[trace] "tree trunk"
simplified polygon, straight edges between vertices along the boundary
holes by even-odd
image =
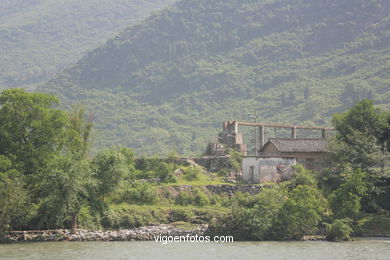
[[[77,228],[77,217],[78,217],[76,213],[73,213],[71,217],[71,234],[74,234]]]

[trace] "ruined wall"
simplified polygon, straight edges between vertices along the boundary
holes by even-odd
[[[220,156],[204,157],[192,158],[193,161],[202,166],[206,169],[211,172],[217,172],[222,169],[226,168],[227,169],[231,168],[230,160],[230,156],[224,155],[226,156]]]
[[[224,121],[223,124],[223,130],[218,135],[218,143],[209,143],[209,144],[206,150],[205,155],[212,156],[218,156],[227,154],[228,149],[232,149],[241,153],[246,154],[246,146],[243,142],[242,134],[238,132],[238,124],[234,121]]]

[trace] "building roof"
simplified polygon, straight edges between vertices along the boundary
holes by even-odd
[[[260,152],[264,152],[263,151],[268,145],[273,144],[279,152],[327,152],[328,139],[269,139],[269,141],[261,148]]]

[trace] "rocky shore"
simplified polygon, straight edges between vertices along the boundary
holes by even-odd
[[[207,229],[207,225],[201,224],[192,230],[184,230],[171,225],[146,226],[132,229],[118,230],[96,231],[79,229],[72,235],[69,229],[47,230],[23,231],[12,231],[7,233],[4,238],[4,241],[9,242],[21,242],[44,241],[141,241],[154,240],[156,236],[162,235],[163,236],[184,236],[188,235],[192,236],[197,235],[204,235]]]

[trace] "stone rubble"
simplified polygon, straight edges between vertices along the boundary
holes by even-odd
[[[195,230],[188,231],[180,229],[168,224],[162,224],[164,225],[152,226],[145,226],[133,229],[111,230],[101,231],[103,230],[95,230],[97,231],[80,229],[76,230],[75,234],[71,234],[69,229],[46,230],[24,231],[10,231],[4,236],[5,240],[11,242],[46,241],[121,241],[141,241],[154,240],[156,236],[162,235],[163,236],[184,236],[188,235],[192,236],[197,235],[204,235],[208,227],[206,224],[199,224]]]

